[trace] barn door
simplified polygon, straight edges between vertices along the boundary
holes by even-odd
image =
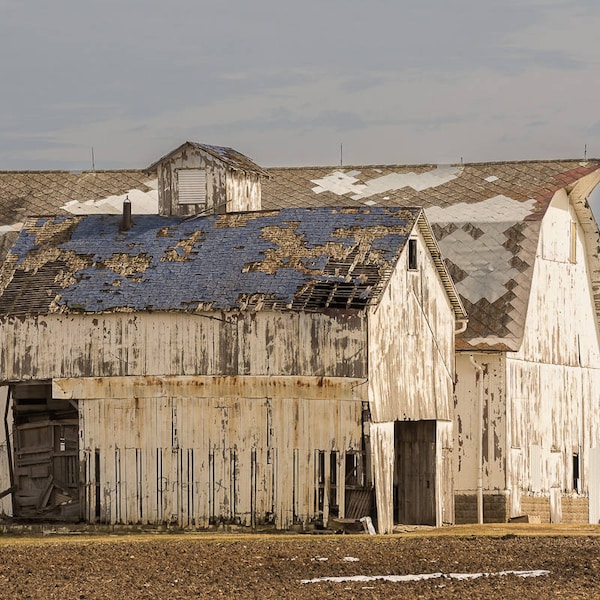
[[[79,490],[80,486],[79,465],[79,421],[76,407],[67,401],[56,401],[51,398],[51,386],[47,384],[20,384],[12,387],[13,412],[14,484],[14,515],[18,518],[71,521],[80,519]]]
[[[394,483],[395,490],[396,516],[397,522],[407,524],[436,525],[436,421],[412,421],[395,422],[395,449],[396,463]]]

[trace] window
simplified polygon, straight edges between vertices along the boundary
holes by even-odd
[[[570,237],[570,259],[571,264],[576,262],[577,230],[577,225],[575,222],[571,222]]]
[[[181,169],[177,171],[179,193],[178,200],[179,204],[192,204],[206,206],[206,173],[204,169]]]
[[[573,474],[572,489],[579,492],[580,476],[580,467],[579,454],[575,452],[572,457],[572,468]]]
[[[417,239],[408,239],[408,270],[417,270]]]

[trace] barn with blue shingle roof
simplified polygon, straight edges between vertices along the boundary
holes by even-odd
[[[95,522],[175,523],[188,528],[204,528],[223,521],[253,526],[266,522],[281,528],[369,516],[376,489],[378,530],[390,531],[399,509],[393,497],[405,497],[403,520],[440,525],[453,506],[452,481],[442,478],[442,449],[452,437],[452,369],[455,325],[467,318],[421,208],[325,207],[234,213],[195,217],[135,215],[131,227],[115,214],[29,217],[7,258],[0,279],[0,361],[3,383],[9,386],[15,418],[14,514],[28,518],[80,519]],[[421,466],[416,470],[394,460],[401,439],[404,453]],[[416,472],[438,473],[431,488]]]

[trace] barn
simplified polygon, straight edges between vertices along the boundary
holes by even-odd
[[[453,522],[452,456],[454,332],[466,316],[421,208],[295,209],[202,216],[98,215],[30,217],[3,265],[0,302],[0,361],[3,385],[8,386],[5,421],[12,506],[15,517],[87,521],[91,523],[148,523],[200,528],[226,523],[283,528],[328,523],[329,517],[354,518],[370,514],[374,493],[379,531],[391,531],[394,520],[437,525]]]
[[[592,159],[433,165],[372,165],[263,169],[233,149],[187,142],[143,171],[83,174],[0,173],[0,186],[10,206],[2,239],[13,241],[23,225],[24,214],[84,214],[120,211],[128,194],[135,211],[192,220],[223,212],[223,219],[293,210],[299,222],[315,211],[366,211],[425,208],[406,242],[392,271],[406,274],[401,286],[397,275],[382,275],[382,288],[359,310],[366,322],[363,342],[368,351],[362,368],[349,373],[364,383],[351,390],[361,403],[361,440],[346,459],[340,442],[309,444],[318,457],[302,464],[314,474],[302,493],[312,498],[312,508],[275,511],[277,485],[287,486],[270,462],[253,476],[270,482],[271,508],[249,519],[292,523],[363,513],[375,490],[380,530],[389,530],[393,521],[437,524],[531,518],[555,522],[600,522],[600,237],[587,198],[600,179],[600,161]],[[18,360],[18,368],[8,369],[11,398],[4,403],[6,440],[11,437],[14,406],[31,394],[82,405],[74,391],[53,385],[54,379],[68,380],[61,368],[22,387],[31,377],[31,357],[37,334],[11,360]],[[324,298],[321,307],[280,301],[274,309],[263,297],[272,287],[256,287],[226,309],[254,319],[285,313],[285,318],[330,319],[349,308]],[[85,500],[85,519],[125,522],[123,500],[116,501],[116,466],[110,475],[94,474],[94,499]],[[12,514],[15,484],[8,476],[16,461],[10,443],[0,447],[4,512]],[[21,262],[5,266],[5,319],[24,319],[15,300]],[[441,334],[436,316],[444,292],[449,297],[456,325],[453,358],[445,355],[448,332]],[[209,491],[206,522],[240,518],[221,508],[227,502]],[[303,376],[341,376],[327,361],[323,369],[294,367]],[[58,268],[53,277],[72,283],[86,278],[73,262],[73,272]],[[93,314],[76,304],[52,305],[51,314]],[[154,521],[194,522],[179,518],[182,509],[165,508]],[[31,288],[58,295],[49,271]],[[91,447],[76,443],[82,465],[95,465]],[[103,336],[128,346],[130,340],[107,324]],[[141,377],[164,371],[181,377],[181,369],[152,366],[140,371]],[[176,303],[163,313],[183,319],[193,311]],[[131,306],[98,311],[111,319],[124,312],[141,312]],[[149,472],[128,467],[126,479],[145,480]],[[443,471],[453,484],[428,492]],[[228,265],[229,258],[215,251],[203,261]],[[106,264],[116,266],[132,252],[125,249]],[[208,462],[223,473],[218,489],[229,471],[213,457]],[[182,408],[171,406],[171,422],[181,422]],[[273,343],[257,338],[252,343],[271,351]],[[429,277],[431,259],[443,286]],[[396,328],[422,318],[414,336],[411,328]],[[132,233],[148,221],[134,215]],[[83,432],[81,419],[72,411],[73,427]],[[309,272],[330,277],[332,270],[318,271],[316,261]],[[170,485],[183,480],[171,466]],[[188,262],[195,260],[195,251],[180,250]],[[143,393],[137,389],[119,392],[130,398]],[[351,274],[336,266],[333,272],[352,280]],[[414,265],[417,247],[427,259]],[[289,242],[274,237],[272,243],[286,248]],[[341,328],[340,340],[357,334]],[[48,311],[45,296],[35,310]],[[179,365],[190,352],[177,350]],[[86,493],[91,498],[90,474],[86,474]],[[416,460],[418,454],[436,456],[435,460]],[[198,366],[196,376],[214,376]],[[211,341],[213,352],[228,345]],[[339,484],[342,471],[349,477],[345,486]],[[315,341],[315,357],[325,352]],[[114,376],[95,368],[99,378]],[[125,181],[136,189],[125,195]],[[459,295],[454,299],[448,273]],[[62,498],[74,513],[81,509]],[[122,195],[106,198],[109,188]],[[443,378],[439,373],[440,363],[448,370]],[[300,467],[292,459],[291,474]],[[219,305],[215,298],[202,307]],[[260,375],[273,377],[270,367]],[[278,375],[291,376],[283,366]]]
[[[263,189],[264,208],[285,207],[291,198],[300,206],[422,206],[425,210],[469,318],[468,327],[456,336],[456,365],[454,449],[455,522],[499,521],[531,517],[548,522],[600,522],[600,350],[598,328],[600,312],[600,234],[586,198],[600,181],[599,160],[566,160],[412,166],[394,165],[272,169]]]

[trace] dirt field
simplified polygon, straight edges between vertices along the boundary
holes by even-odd
[[[390,536],[346,535],[301,535],[161,534],[93,536],[0,537],[0,599],[75,599],[292,598],[570,598],[600,598],[600,526],[578,528],[514,525],[510,526],[460,527],[429,531],[410,531]],[[429,574],[431,578],[414,581],[377,579],[373,577]],[[504,571],[535,571],[528,578],[515,574],[498,574]],[[469,574],[474,575],[488,573],[476,578],[462,579],[450,574]],[[327,577],[348,578],[334,581],[306,581]],[[360,581],[349,577],[364,576]]]

